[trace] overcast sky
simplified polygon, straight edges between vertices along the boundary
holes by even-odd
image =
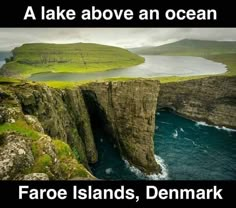
[[[211,40],[215,40],[236,41],[236,28],[205,28],[157,28],[37,28],[39,29],[33,28],[0,28],[0,50],[10,50],[25,43],[39,42],[56,43],[66,43],[85,42],[89,42],[125,47],[156,46],[164,44],[186,38],[191,39]]]

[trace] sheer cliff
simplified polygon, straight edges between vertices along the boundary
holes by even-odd
[[[236,128],[236,77],[220,76],[191,80],[187,81],[167,83],[161,84],[161,88],[159,97],[158,102],[158,108],[170,108],[175,112],[186,117],[199,121],[204,121],[210,124],[232,128]]]
[[[109,136],[118,149],[122,157],[132,165],[148,174],[161,172],[161,168],[154,159],[153,137],[155,125],[155,113],[157,109],[166,108],[171,109],[177,113],[194,120],[204,121],[211,124],[232,128],[236,128],[236,77],[228,77],[218,76],[179,82],[165,83],[160,84],[158,80],[143,79],[124,81],[94,82],[69,89],[55,89],[42,84],[28,83],[0,83],[0,179],[43,179],[68,179],[73,178],[82,179],[95,179],[90,172],[89,164],[99,160],[94,139],[93,125],[100,125]]]
[[[54,161],[57,161],[56,153],[52,151],[47,151],[47,146],[53,150],[58,143],[54,144],[54,140],[61,140],[65,145],[69,144],[71,150],[65,152],[73,152],[73,154],[81,164],[89,170],[89,163],[95,163],[98,159],[91,123],[93,119],[93,111],[100,113],[100,117],[104,122],[104,127],[110,134],[113,141],[119,148],[122,157],[132,164],[146,173],[156,173],[161,171],[154,158],[153,136],[155,124],[155,114],[159,89],[159,82],[151,80],[139,80],[135,81],[93,83],[82,87],[78,87],[71,89],[55,89],[39,84],[19,83],[21,84],[6,84],[0,85],[1,112],[0,117],[2,141],[6,141],[8,137],[22,138],[28,144],[31,136],[37,138],[37,142],[31,142],[22,149],[26,153],[31,147],[32,153],[30,157],[31,161],[25,160],[28,164],[22,164],[22,174],[27,172],[34,173],[43,172],[51,179],[64,179],[77,176],[74,174],[64,176],[55,166]],[[10,179],[19,177],[21,176],[14,176],[9,169],[2,173],[2,179]],[[0,153],[3,157],[4,161],[9,159],[4,150],[9,146],[2,146]],[[12,160],[12,163],[21,163],[16,160]],[[66,160],[64,165],[68,165]],[[5,163],[1,163],[3,168]],[[82,174],[78,174],[79,179]],[[38,154],[38,148],[41,150]]]
[[[155,125],[155,117],[156,107],[159,90],[159,82],[155,80],[135,80],[137,81],[120,82],[92,83],[82,88],[83,93],[90,113],[88,113],[94,117],[98,117],[98,119],[102,124],[103,129],[114,138],[114,142],[118,147],[123,158],[129,161],[133,165],[146,173],[157,173],[161,171],[159,166],[156,162],[154,156],[154,150],[153,137]]]

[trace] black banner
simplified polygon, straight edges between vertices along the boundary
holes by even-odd
[[[160,1],[133,3],[131,7],[124,3],[112,1],[103,4],[99,1],[68,1],[64,2],[56,1],[4,1],[0,8],[0,27],[236,27],[236,21],[235,23],[236,15],[235,8],[231,3],[215,2],[211,4],[196,2],[187,3]]]
[[[84,203],[89,206],[92,203],[96,203],[96,205],[114,203],[118,205],[124,204],[128,206],[138,206],[145,205],[144,207],[155,204],[166,204],[173,203],[176,205],[186,203],[196,203],[196,204],[209,202],[211,203],[224,204],[229,201],[233,201],[235,196],[234,191],[236,187],[236,181],[52,181],[31,181],[27,182],[9,181],[2,181],[0,184],[0,195],[1,203],[13,204],[17,202],[17,204],[33,202],[34,203],[41,203],[45,202],[47,204],[51,202],[68,203],[68,201],[72,201],[79,206]]]

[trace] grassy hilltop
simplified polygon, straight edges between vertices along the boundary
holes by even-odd
[[[116,47],[102,45],[89,43],[63,44],[50,44],[37,43],[33,44],[25,44],[20,47],[16,48],[12,51],[13,55],[13,59],[3,66],[3,72],[8,75],[12,76],[16,76],[27,77],[34,73],[49,72],[49,71],[56,72],[79,72],[77,73],[90,72],[103,71],[107,70],[127,67],[139,64],[144,62],[143,58],[124,49]]]
[[[50,44],[27,44],[15,49],[13,52],[15,56],[14,60],[4,65],[7,72],[18,75],[22,75],[26,77],[33,73],[50,71],[61,72],[90,72],[125,67],[141,63],[145,60],[143,58],[120,48],[113,47],[94,44],[88,44],[81,43],[77,44],[68,44],[64,45]],[[236,42],[216,41],[188,40],[187,39],[156,47],[143,47],[130,49],[130,51],[138,54],[151,55],[168,55],[197,56],[225,64],[228,70],[226,73],[219,75],[236,76]],[[167,82],[176,82],[193,79],[197,79],[210,76],[211,75],[204,75],[200,76],[195,76],[181,77],[177,76],[159,77],[153,78],[161,81],[162,83]],[[71,87],[93,81],[94,80],[85,80],[87,81],[74,82],[52,81],[45,82],[48,86],[59,88],[64,88]],[[12,78],[0,77],[0,83],[18,82],[14,80]],[[118,78],[108,78],[105,80],[111,80],[120,81],[134,79],[136,78],[129,78],[122,77]],[[47,54],[48,59],[44,58],[43,54]],[[56,60],[53,59],[55,56]]]

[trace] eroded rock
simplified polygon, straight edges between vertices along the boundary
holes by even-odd
[[[20,180],[31,181],[35,181],[36,179],[36,181],[40,180],[41,181],[45,181],[49,180],[49,178],[47,174],[43,173],[31,173],[33,174],[28,174],[23,176]]]
[[[20,86],[14,92],[19,100],[23,110],[24,114],[36,117],[41,124],[44,130],[44,132],[53,138],[59,138],[70,145],[72,149],[75,149],[78,153],[81,161],[87,168],[89,163],[93,163],[97,161],[97,151],[95,145],[89,118],[82,94],[81,93],[79,88],[77,89],[59,90],[40,85],[24,85]]]
[[[236,77],[220,76],[212,77],[192,80],[179,82],[167,83],[161,84],[161,87],[158,104],[158,108],[169,108],[186,117],[196,120],[200,121],[204,121],[211,124],[219,126],[223,126],[231,128],[236,128]]]
[[[36,131],[42,133],[44,133],[44,130],[41,124],[35,116],[29,115],[24,115],[24,117],[27,123],[28,124]]]
[[[115,139],[114,143],[116,143],[120,151],[121,155],[133,165],[148,174],[161,172],[160,166],[156,162],[154,156],[154,148],[153,139],[155,123],[155,116],[157,101],[159,90],[159,82],[156,80],[135,80],[135,81],[92,83],[83,87],[83,91],[86,102],[89,108],[90,115],[99,117],[100,122],[102,122],[102,127]]]
[[[24,172],[24,171],[32,166],[34,162],[34,158],[29,145],[26,140],[28,138],[26,138],[15,133],[7,133],[9,134],[4,134],[0,135],[0,141],[1,139],[0,146],[0,179],[3,180],[7,180],[14,179],[18,175]]]

